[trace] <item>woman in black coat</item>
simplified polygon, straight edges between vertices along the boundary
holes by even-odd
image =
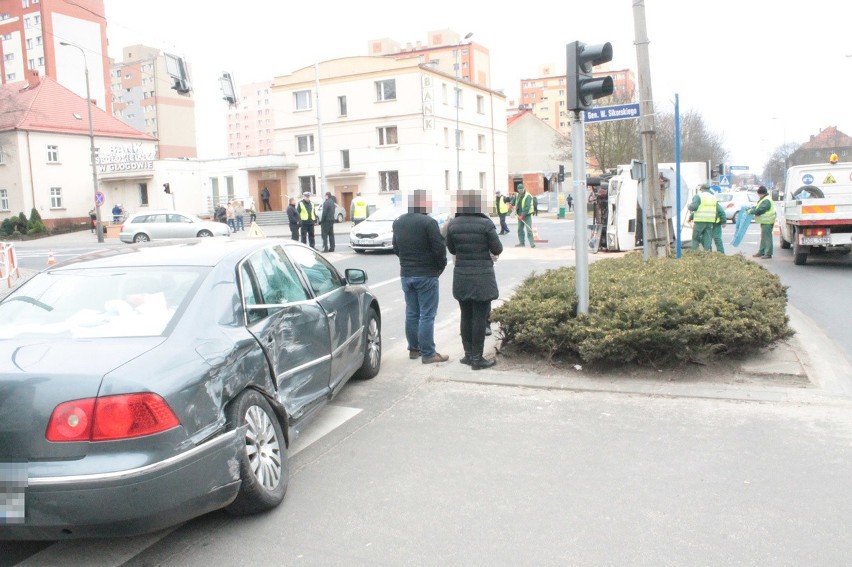
[[[455,256],[453,276],[453,296],[459,303],[461,314],[460,329],[465,355],[460,361],[464,364],[470,364],[474,370],[491,367],[497,362],[493,359],[486,359],[483,355],[487,324],[491,308],[491,301],[498,298],[499,294],[494,269],[494,260],[504,251],[493,222],[483,211],[482,192],[470,190],[461,190],[456,195],[457,214],[449,223],[446,240],[449,252]]]

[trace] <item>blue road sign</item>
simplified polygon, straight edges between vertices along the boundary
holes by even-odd
[[[718,185],[721,187],[730,187],[731,183],[730,176],[726,175],[722,175],[719,177],[719,181]]]
[[[638,118],[640,115],[640,108],[638,103],[628,104],[597,108],[585,110],[584,122],[588,123],[604,121],[629,119]]]
[[[711,186],[710,184],[710,189],[711,193],[720,193],[721,191],[721,189],[719,185],[713,184]]]
[[[99,191],[97,191],[95,197],[95,201],[97,206],[99,207],[103,205],[105,201],[105,196],[103,192]]]
[[[748,170],[751,168],[748,166],[735,166],[733,165],[728,168],[732,171],[737,170]]]

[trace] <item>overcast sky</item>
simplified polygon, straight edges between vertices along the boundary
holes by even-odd
[[[634,0],[541,1],[528,4],[510,3],[508,9],[497,10],[494,3],[435,0],[425,3],[378,0],[358,2],[323,0],[296,3],[271,0],[237,3],[212,0],[147,0],[143,3],[105,0],[110,56],[120,60],[123,46],[141,43],[186,57],[192,68],[196,101],[199,157],[209,158],[226,156],[225,133],[226,102],[222,100],[217,77],[229,70],[238,85],[286,75],[319,61],[367,53],[368,40],[388,37],[402,44],[427,41],[427,31],[451,29],[462,34],[473,32],[471,40],[491,50],[492,86],[516,101],[521,79],[535,78],[541,64],[564,66],[566,44],[577,39],[590,44],[612,42],[615,67],[637,70],[633,10]],[[679,95],[681,112],[698,110],[711,130],[721,135],[730,153],[729,163],[760,169],[773,149],[785,141],[802,143],[830,125],[852,136],[852,2],[842,0],[824,1],[717,0],[711,3],[686,0],[645,0],[655,111],[672,112],[675,93]]]

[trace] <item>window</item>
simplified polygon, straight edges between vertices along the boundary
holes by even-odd
[[[341,159],[342,169],[346,170],[350,169],[350,167],[349,150],[341,150],[340,155],[341,153]]]
[[[345,282],[334,267],[318,253],[312,250],[300,247],[288,247],[287,250],[297,264],[299,265],[306,276],[311,288],[316,296],[322,296],[344,286]]]
[[[10,82],[16,80],[16,74],[14,73],[8,73],[6,76],[6,80]]]
[[[301,91],[294,91],[294,104],[295,110],[308,110],[312,108],[312,99],[310,90],[305,90]]]
[[[462,130],[456,130],[456,148],[463,148],[464,144],[464,134]]]
[[[138,186],[140,202],[141,206],[148,206],[149,202],[148,196],[147,183],[139,183]]]
[[[27,40],[26,38],[26,45],[28,50],[32,49],[34,45],[33,40],[32,38],[28,38]]]
[[[457,187],[462,188],[463,186],[462,184],[463,174],[460,170],[458,173],[457,180]]]
[[[51,209],[55,209],[62,208],[62,189],[59,187],[50,187],[50,195]]]
[[[312,134],[308,135],[297,136],[297,153],[310,153],[314,151],[314,138]]]
[[[381,101],[396,100],[396,94],[395,79],[386,79],[388,80],[376,81],[376,89],[377,101]]]
[[[341,117],[347,117],[347,101],[346,96],[338,96],[338,115]]]
[[[395,145],[398,144],[397,131],[397,127],[392,126],[390,127],[382,127],[378,128],[378,145],[381,146]]]
[[[398,171],[379,171],[380,183],[380,192],[384,193],[398,191],[399,189],[399,182]]]
[[[12,34],[5,34],[1,37],[4,41],[8,41],[12,39]]]
[[[477,111],[480,115],[485,113],[484,100],[484,96],[480,95],[477,95],[476,99],[476,103]]]
[[[478,135],[478,149],[480,152],[484,152],[486,148],[486,139],[485,135]]]
[[[50,163],[59,163],[58,152],[58,146],[54,145],[47,145],[47,161]]]
[[[299,179],[300,193],[308,192],[312,194],[312,195],[316,195],[316,189],[315,176],[300,176]]]
[[[5,211],[10,211],[10,206],[8,194],[8,190],[4,189],[0,189],[0,210]]]
[[[455,88],[455,103],[456,107],[460,109],[463,108],[463,97],[462,93],[461,88]]]
[[[450,171],[445,169],[444,176],[445,190],[449,192],[450,190]]]
[[[443,84],[442,85],[442,100],[443,104],[448,104],[448,87],[446,83],[445,83]]]
[[[7,53],[9,54],[5,54],[4,57],[5,61],[13,61],[14,59],[14,53]]]
[[[479,175],[479,186],[480,190],[484,190],[486,186],[486,173],[484,172],[480,172]]]
[[[243,300],[246,306],[246,314],[249,324],[281,310],[284,304],[308,300],[308,295],[294,267],[280,247],[277,246],[271,249],[264,249],[254,254],[240,266],[240,281]],[[256,308],[256,305],[272,305],[277,307]]]
[[[445,127],[444,130],[444,146],[445,148],[449,148],[449,128]]]
[[[31,5],[30,4],[29,0],[22,0],[22,8],[26,9],[27,8]]]

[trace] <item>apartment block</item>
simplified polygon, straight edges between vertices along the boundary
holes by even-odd
[[[85,99],[87,91],[86,74],[88,70],[90,99],[101,109],[112,112],[111,104],[106,30],[103,0],[0,0],[0,84],[12,83],[27,80],[30,71],[49,77]]]
[[[229,157],[257,156],[273,154],[274,128],[274,109],[271,103],[271,95],[272,81],[244,85],[240,87],[239,100],[229,108],[227,116],[227,152]]]
[[[195,104],[192,91],[181,94],[175,88],[174,70],[169,67],[178,59],[155,48],[138,45],[123,48],[123,59],[111,65],[111,91],[114,116],[136,129],[158,139],[158,158],[197,158]]]

